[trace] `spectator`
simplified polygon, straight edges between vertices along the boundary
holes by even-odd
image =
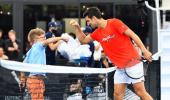
[[[78,39],[74,39],[73,37],[66,33],[61,35],[64,37],[67,37],[68,39],[67,43],[65,42],[61,42],[58,47],[58,49],[57,47],[58,51],[60,54],[71,62],[75,63],[80,64],[80,62],[84,62],[84,63],[83,67],[84,65],[86,66],[88,65],[88,61],[91,55],[91,52],[89,48],[89,45],[81,45]]]
[[[4,48],[4,41],[3,36],[3,32],[0,28],[0,47]]]
[[[47,65],[55,65],[56,64],[56,60],[55,53],[58,46],[60,42],[55,42],[57,43],[52,43],[48,44],[47,48],[46,49],[46,61]],[[48,25],[48,31],[45,35],[46,39],[51,38],[57,36],[61,36],[61,33],[59,33],[59,26],[62,25],[58,22],[49,22]]]
[[[114,66],[109,59],[105,54],[103,50],[101,52],[101,57],[100,61],[102,69],[103,68],[108,68]]]
[[[1,46],[0,48],[0,59],[5,60],[9,59],[7,58],[9,57],[4,54],[4,50]]]
[[[98,68],[101,67],[101,64],[100,60],[102,55],[102,48],[99,42],[95,41],[93,41],[95,46],[94,55],[93,53],[94,61],[94,66]]]
[[[94,45],[94,42],[91,42],[87,44],[90,46],[90,50],[92,54],[91,55],[90,59],[89,58],[88,65],[89,67],[97,67],[95,66],[95,62],[94,62],[94,51],[95,51],[95,45]],[[93,29],[89,25],[87,25],[83,31],[85,33],[85,35],[87,35],[93,32]],[[88,24],[88,23],[87,23]]]
[[[20,56],[20,43],[16,38],[16,32],[14,30],[10,30],[8,33],[8,38],[10,38],[6,40],[5,43],[5,49],[6,53],[9,58],[9,60],[19,61],[21,57]]]

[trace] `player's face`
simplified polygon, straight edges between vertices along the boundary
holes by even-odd
[[[87,16],[85,18],[87,24],[91,26],[92,28],[96,28],[97,26],[97,25],[96,21],[94,17],[90,18]]]
[[[37,38],[40,42],[41,41],[45,40],[45,34],[41,34],[43,35],[37,36]]]

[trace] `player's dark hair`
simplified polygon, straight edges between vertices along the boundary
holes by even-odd
[[[89,16],[87,17],[92,18],[94,16],[97,18],[102,18],[102,15],[100,10],[96,7],[91,7],[89,8],[85,11],[83,15],[84,17]]]

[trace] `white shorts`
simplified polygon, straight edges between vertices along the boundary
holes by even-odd
[[[117,68],[115,73],[114,76],[114,84],[118,84],[123,83],[132,84],[140,82],[143,82],[145,80],[144,77],[137,79],[133,79],[127,76],[127,74],[126,74],[124,69],[119,69]],[[143,66],[143,63],[142,62],[133,66],[131,67]],[[134,68],[139,71],[140,67],[139,69]],[[143,71],[142,68],[140,71],[144,72]]]

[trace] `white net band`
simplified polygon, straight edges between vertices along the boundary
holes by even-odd
[[[5,68],[8,69],[17,71],[28,72],[36,72],[51,73],[67,73],[82,74],[105,74],[111,72],[113,72],[115,69],[115,67],[107,68],[94,68],[80,67],[60,66],[43,65],[35,64],[31,64],[25,63],[14,61],[4,60],[0,60],[0,65]]]

